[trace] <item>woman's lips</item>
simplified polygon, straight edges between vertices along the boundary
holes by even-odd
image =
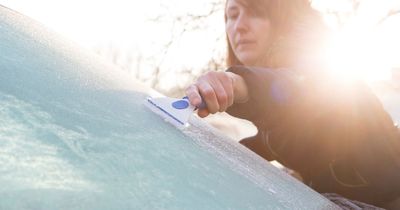
[[[243,40],[239,40],[236,44],[237,47],[241,47],[242,45],[244,47],[255,44],[256,42],[252,40],[244,39]]]

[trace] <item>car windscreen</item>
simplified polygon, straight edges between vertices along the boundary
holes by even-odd
[[[191,126],[184,130],[177,129],[146,108],[143,103],[149,92],[126,73],[108,64],[89,52],[62,38],[34,21],[4,7],[0,7],[0,205],[0,209],[120,209],[326,209],[336,209],[335,205],[303,184],[274,167],[239,144],[220,134],[209,125],[195,117],[191,121]]]

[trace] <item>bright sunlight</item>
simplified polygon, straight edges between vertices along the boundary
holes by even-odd
[[[327,21],[334,29],[333,40],[330,41],[326,54],[329,65],[333,73],[344,79],[363,79],[367,81],[386,80],[391,78],[392,69],[400,66],[400,40],[397,38],[400,37],[400,14],[388,14],[388,12],[395,11],[396,8],[400,8],[400,3],[395,1],[367,1],[354,12],[354,6],[344,0],[336,1],[321,0],[314,3],[315,7],[319,9],[325,11],[325,17]],[[331,9],[333,8],[347,15],[346,19],[338,27],[338,14],[332,14]]]

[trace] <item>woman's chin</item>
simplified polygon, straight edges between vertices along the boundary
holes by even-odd
[[[249,55],[245,55],[243,54],[236,57],[241,61],[241,62],[243,65],[248,66],[252,66],[256,65],[257,61],[258,60],[254,57],[256,56]]]

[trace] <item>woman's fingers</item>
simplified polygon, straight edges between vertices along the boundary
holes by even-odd
[[[200,106],[200,105],[202,101],[198,88],[196,85],[191,85],[186,89],[185,93],[189,100],[192,105],[197,107]]]
[[[230,75],[225,72],[214,72],[209,72],[199,78],[196,83],[190,86],[186,90],[186,94],[188,97],[191,104],[195,106],[200,106],[202,98],[207,105],[207,109],[201,109],[197,112],[200,117],[204,117],[212,113],[221,112],[226,111],[227,108],[233,104],[234,98],[233,80]]]
[[[199,82],[195,85],[198,87],[200,94],[203,98],[204,99],[207,106],[208,111],[213,114],[219,111],[219,104],[217,98],[217,93],[216,91],[210,83],[209,81],[197,81]]]
[[[225,106],[226,107],[222,110],[224,111],[234,103],[234,94],[233,83],[233,79],[227,73],[223,72],[218,78],[222,87],[224,90],[224,98],[219,99],[222,100],[224,100]]]
[[[210,86],[212,87],[215,94],[216,101],[218,104],[219,105],[215,108],[219,108],[216,111],[222,112],[226,110],[228,105],[228,103],[226,91],[220,81],[217,77],[214,77],[210,78]],[[212,113],[214,112],[210,110],[211,114]]]
[[[208,116],[210,113],[209,113],[207,108],[203,109],[199,109],[197,113],[199,117],[203,118]]]
[[[193,106],[199,107],[202,101],[202,97],[200,95],[198,87],[194,84],[195,85],[190,85],[186,90],[186,95],[188,98],[190,102]],[[207,108],[203,108],[198,110],[198,115],[203,118],[209,115],[209,112]]]

